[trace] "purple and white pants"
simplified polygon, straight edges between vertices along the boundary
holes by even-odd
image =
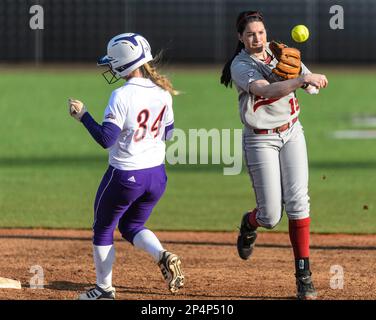
[[[146,229],[145,224],[149,217],[153,209],[165,191],[167,182],[167,178],[163,164],[159,166],[145,169],[127,171],[116,169],[110,165],[103,177],[97,192],[94,207],[93,240],[93,244],[97,246],[113,245],[114,231],[117,225],[123,238],[132,243],[135,235],[142,230]]]

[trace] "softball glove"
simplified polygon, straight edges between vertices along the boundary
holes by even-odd
[[[301,54],[299,50],[295,48],[291,48],[284,44],[276,41],[270,41],[269,47],[272,52],[274,56],[278,61],[278,63],[272,71],[275,74],[286,80],[296,78],[300,75],[301,71]]]

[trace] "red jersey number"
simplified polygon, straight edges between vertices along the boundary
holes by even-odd
[[[166,107],[165,105],[162,110],[159,114],[155,121],[154,122],[151,128],[151,132],[155,132],[154,137],[155,139],[158,135],[160,130],[162,120]]]
[[[143,109],[138,115],[137,117],[137,121],[139,125],[139,126],[134,135],[134,141],[137,142],[138,142],[145,138],[147,130],[147,122],[150,116],[150,114],[149,110],[145,109]]]
[[[296,111],[298,111],[300,107],[299,108],[298,99],[296,98],[291,98],[289,101],[291,109],[291,111],[290,115],[292,115],[296,113]]]
[[[139,126],[134,135],[134,142],[138,142],[144,139],[146,135],[148,128],[147,123],[149,119],[150,115],[150,114],[149,110],[145,109],[144,109],[138,114],[137,119],[137,121],[139,125]],[[166,107],[165,105],[153,123],[150,130],[155,135],[152,137],[156,138],[158,135],[160,131],[161,124]]]

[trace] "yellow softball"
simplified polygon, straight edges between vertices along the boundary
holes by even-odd
[[[308,28],[304,25],[297,25],[292,29],[291,34],[293,40],[299,43],[304,42],[309,38],[309,32]]]

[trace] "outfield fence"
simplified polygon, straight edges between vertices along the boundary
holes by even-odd
[[[150,42],[155,53],[163,49],[166,61],[189,63],[223,63],[232,53],[237,42],[234,23],[238,12],[245,10],[261,10],[264,14],[270,39],[277,39],[296,45],[301,49],[306,61],[335,63],[358,62],[376,62],[376,1],[371,0],[190,0],[0,0],[0,61],[34,61],[38,62],[93,61],[106,50],[106,44],[113,35],[124,32],[136,32],[145,36]],[[290,29],[297,24],[304,24],[309,27],[311,34],[309,41],[303,44],[294,44],[290,37]],[[32,28],[31,21],[38,13],[35,6],[43,8],[43,16],[37,21],[42,28]]]

